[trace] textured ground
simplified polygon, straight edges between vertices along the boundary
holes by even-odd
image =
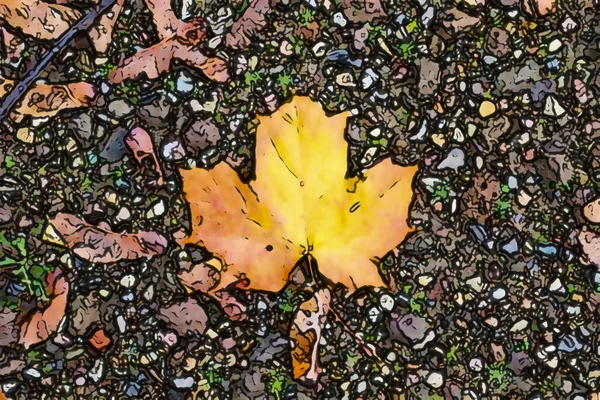
[[[600,115],[600,5],[597,1],[539,0],[389,1],[202,1],[171,4],[178,18],[205,17],[207,35],[199,40],[183,28],[168,31],[142,0],[125,2],[106,46],[80,35],[41,76],[50,83],[86,81],[95,89],[94,100],[50,117],[29,117],[23,107],[1,128],[0,139],[0,389],[9,399],[506,399],[596,399],[600,390],[600,334],[598,323],[600,276]],[[292,380],[289,329],[300,305],[315,292],[301,264],[294,272],[301,277],[278,293],[260,293],[239,287],[207,296],[212,282],[206,277],[191,294],[180,281],[182,270],[205,273],[207,253],[191,245],[183,249],[174,241],[188,233],[192,226],[178,169],[228,162],[244,177],[251,178],[256,114],[270,114],[294,94],[311,96],[329,112],[352,111],[347,129],[352,173],[368,167],[385,156],[402,165],[418,165],[410,216],[415,232],[381,261],[380,270],[389,288],[332,289],[332,306],[338,315],[323,325],[319,351],[320,374],[314,387]],[[0,4],[3,46],[1,76],[18,82],[52,44],[52,39],[27,35]],[[177,44],[177,51],[163,53],[153,61],[134,64],[135,80],[122,65],[160,40]],[[84,15],[90,3],[70,3]],[[367,355],[368,344],[376,345],[377,355]],[[28,10],[41,9],[39,3],[28,2]],[[59,229],[67,246],[56,239]]]

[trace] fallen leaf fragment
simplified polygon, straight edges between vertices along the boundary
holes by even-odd
[[[57,267],[54,271],[49,273],[46,280],[49,300],[49,304],[43,309],[34,311],[21,326],[19,342],[27,348],[46,339],[57,330],[60,323],[65,313],[69,290],[69,286],[63,271]]]
[[[109,230],[93,226],[77,216],[65,213],[59,213],[49,221],[75,254],[86,261],[100,263],[112,263],[122,260],[132,260],[162,254],[168,246],[168,239],[156,232],[150,232],[142,231],[138,233],[116,233]]]
[[[600,235],[590,231],[584,229],[580,232],[578,236],[578,240],[582,247],[582,251],[581,260],[584,264],[592,263],[600,267]]]
[[[218,301],[226,315],[233,321],[242,321],[247,318],[248,304],[244,300],[240,299],[238,294],[225,291],[221,291],[213,293],[212,297]]]
[[[125,142],[126,144],[132,152],[139,164],[143,165],[142,160],[146,157],[150,156],[154,162],[155,172],[159,174],[156,184],[160,186],[164,185],[164,178],[161,166],[156,155],[151,137],[146,130],[140,127],[134,127],[125,137]]]
[[[36,39],[51,40],[60,36],[69,29],[71,25],[80,19],[82,13],[72,8],[67,6],[56,4],[52,4],[36,0],[7,0],[0,3],[0,19],[4,20],[7,24]]]
[[[206,311],[198,301],[192,298],[188,298],[176,302],[170,306],[162,309],[158,315],[159,319],[167,323],[173,329],[183,336],[195,336],[202,335],[207,328],[208,318]]]
[[[167,0],[146,0],[145,2],[152,15],[153,21],[157,29],[160,38],[167,38],[172,36],[177,33],[178,27],[183,23],[177,17],[171,6],[171,2]]]
[[[384,10],[380,1],[381,0],[365,0],[360,2],[351,0],[342,0],[342,8],[344,9],[344,13],[348,19],[354,22],[364,22],[371,21],[377,18],[385,18],[387,15]]]
[[[309,252],[317,261],[324,276],[351,287],[383,284],[372,260],[385,254],[400,243],[410,230],[406,221],[412,194],[411,182],[417,167],[399,167],[386,160],[367,171],[365,179],[346,179],[348,146],[344,138],[347,113],[327,117],[319,105],[304,97],[297,97],[269,117],[261,117],[256,139],[256,179],[248,185],[241,182],[235,171],[224,162],[211,169],[180,170],[187,199],[190,203],[193,221],[199,221],[190,238],[182,243],[202,243],[209,251],[218,255],[227,267],[222,274],[219,288],[226,287],[244,272],[251,282],[250,288],[276,292],[283,287],[291,270],[302,255]]]
[[[95,49],[99,53],[106,53],[112,40],[112,33],[117,20],[124,4],[125,0],[119,0],[114,5],[103,14],[100,17],[96,23],[89,29],[88,34]]]
[[[266,15],[272,8],[269,0],[253,0],[243,14],[233,25],[230,31],[226,36],[226,42],[227,46],[237,49],[245,48],[249,45],[258,32],[264,28],[267,22]]]
[[[330,306],[331,295],[328,289],[320,289],[308,300],[301,304],[295,316],[290,329],[289,335],[291,342],[291,351],[293,374],[293,378],[308,386],[314,385],[318,381],[319,369],[318,360],[319,356],[318,347],[321,337],[321,333],[326,321]]]
[[[2,38],[2,46],[0,49],[0,53],[7,62],[12,63],[19,63],[23,52],[25,48],[25,44],[21,38],[17,35],[13,34],[2,26],[0,26],[0,34]]]
[[[190,67],[201,70],[208,79],[218,82],[224,82],[229,78],[226,61],[219,58],[207,56],[198,46],[205,40],[207,26],[203,19],[197,18],[187,22],[179,20],[175,15],[171,7],[170,2],[162,0],[145,0],[151,12],[161,40],[155,44],[138,52],[124,61],[122,65],[112,71],[109,75],[109,80],[114,83],[138,79],[145,75],[150,80],[158,78],[161,74],[169,70],[173,60],[178,59]]]
[[[18,337],[17,319],[19,315],[17,312],[11,310],[7,307],[0,308],[0,346],[8,346],[18,341],[19,335]]]
[[[97,94],[97,92],[94,86],[85,82],[76,82],[64,84],[55,84],[37,83],[29,90],[21,101],[15,113],[23,115],[29,115],[35,117],[46,117],[54,115],[63,110],[80,108],[91,106]],[[0,78],[0,97],[5,96],[8,91],[13,87],[14,81]]]
[[[133,80],[141,78],[144,74],[150,80],[158,78],[161,74],[169,70],[173,59],[180,59],[189,66],[200,70],[210,79],[219,82],[225,82],[228,78],[227,65],[225,61],[218,58],[212,58],[208,57],[198,49],[181,42],[178,38],[168,38],[154,45],[139,51],[133,56],[125,60],[122,65],[112,71],[109,75],[109,80],[114,83],[118,83],[128,80]]]
[[[221,264],[215,259],[208,260],[210,261],[195,263],[189,262],[184,265],[180,265],[178,276],[180,280],[189,290],[194,291],[208,292],[218,285],[220,277]]]

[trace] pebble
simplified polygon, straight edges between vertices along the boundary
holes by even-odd
[[[126,275],[120,279],[120,285],[126,288],[130,288],[134,287],[137,283],[137,280],[135,276],[131,275]]]
[[[445,376],[438,372],[430,372],[426,378],[426,383],[431,387],[435,389],[439,389],[440,388],[444,385],[445,381]]]
[[[195,382],[194,378],[190,376],[186,377],[176,377],[172,379],[172,383],[175,388],[180,389],[190,389],[194,386]]]
[[[113,100],[108,106],[108,110],[115,118],[119,118],[124,117],[129,115],[133,112],[133,108],[131,104],[124,100]]]
[[[496,112],[496,106],[493,102],[486,100],[481,103],[479,107],[479,113],[482,118],[486,118],[491,116],[495,114]]]

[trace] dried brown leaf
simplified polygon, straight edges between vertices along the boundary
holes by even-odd
[[[25,34],[33,37],[37,39],[48,40],[56,39],[70,28],[71,25],[81,18],[81,13],[73,8],[67,6],[56,4],[51,4],[36,0],[7,0],[0,3],[0,18],[14,28],[19,30]]]
[[[246,320],[247,316],[248,307],[247,303],[234,294],[227,291],[218,291],[211,296],[218,301],[222,308],[225,313],[232,321],[242,321]]]
[[[140,127],[135,127],[125,136],[125,142],[138,162],[143,165],[142,160],[148,156],[152,158],[153,160],[155,170],[159,175],[156,184],[162,186],[164,182],[164,178],[161,166],[155,153],[153,144],[150,136],[147,131]]]
[[[43,309],[34,311],[30,318],[26,320],[21,327],[19,343],[25,346],[26,348],[47,339],[50,335],[56,331],[65,313],[69,290],[69,285],[63,272],[59,267],[47,275],[47,286],[48,296],[50,300],[48,305]]]
[[[151,12],[153,17],[153,21],[157,29],[160,38],[162,39],[169,38],[176,34],[179,27],[182,23],[175,14],[172,8],[169,0],[145,0],[146,4]]]
[[[164,236],[156,232],[143,231],[138,233],[116,233],[109,230],[93,226],[76,216],[64,213],[58,213],[50,222],[75,254],[86,261],[101,263],[112,263],[122,260],[130,260],[162,254],[168,246],[168,241]]]
[[[88,83],[84,82],[75,82],[64,84],[55,84],[37,83],[29,90],[21,101],[15,112],[21,115],[30,115],[36,117],[46,117],[54,115],[62,110],[86,107],[91,106],[97,94],[95,87]],[[14,81],[5,78],[0,85],[0,97],[4,96],[14,84]]]
[[[226,45],[233,48],[238,49],[244,48],[248,46],[259,31],[263,29],[267,22],[266,16],[271,9],[272,8],[269,0],[253,0],[242,16],[234,23],[230,31],[226,36]]]
[[[292,359],[293,378],[302,382],[308,386],[314,385],[318,379],[319,369],[318,360],[319,356],[318,347],[320,340],[322,330],[326,322],[327,314],[330,309],[330,303],[331,295],[329,290],[325,288],[316,291],[310,299],[301,304],[294,318],[289,334],[292,345],[291,355]]]
[[[176,330],[181,336],[193,336],[202,335],[206,329],[208,321],[208,316],[202,305],[196,300],[192,298],[179,301],[168,307],[163,308],[158,315],[158,318],[167,323],[171,328]]]
[[[3,57],[7,62],[14,63],[18,62],[21,57],[25,47],[23,40],[17,35],[15,35],[0,25],[0,34],[2,38],[2,46],[0,51]]]
[[[89,30],[88,35],[95,49],[99,53],[106,53],[112,40],[112,33],[117,20],[124,4],[124,0],[118,0],[111,8],[107,10]]]

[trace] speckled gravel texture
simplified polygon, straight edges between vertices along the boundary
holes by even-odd
[[[53,118],[12,120],[0,132],[0,390],[10,399],[598,399],[600,395],[600,225],[600,2],[563,0],[349,1],[281,0],[173,2],[173,8],[180,17],[204,17],[209,28],[203,51],[227,61],[231,77],[224,83],[210,81],[200,72],[175,61],[161,77],[110,85],[107,76],[123,59],[158,41],[155,27],[143,0],[125,2],[107,55],[94,54],[83,36],[74,41],[42,76],[52,82],[84,80],[98,87],[100,99],[90,108],[62,112]],[[415,232],[381,261],[380,270],[388,288],[335,288],[332,301],[345,325],[332,318],[324,327],[318,351],[321,374],[313,387],[292,380],[288,332],[297,307],[310,296],[304,287],[291,283],[278,294],[235,289],[222,293],[237,309],[232,311],[203,291],[188,293],[177,278],[181,268],[203,263],[208,255],[198,246],[179,247],[174,239],[192,227],[178,169],[229,163],[246,179],[252,178],[255,115],[272,113],[293,95],[309,95],[331,113],[351,111],[346,134],[350,146],[349,171],[355,173],[388,156],[401,165],[418,165],[410,216]],[[169,239],[164,251],[140,261],[89,262],[53,241],[47,225],[59,213],[78,215],[89,224],[118,233],[148,231]],[[27,348],[17,342],[24,318],[48,304],[47,277],[59,269],[69,286],[65,316],[47,339]],[[1,61],[2,76],[20,79],[37,61],[49,43],[28,39],[21,57]],[[225,36],[246,9],[266,3],[265,27],[246,30],[240,46],[225,46]],[[156,157],[136,158],[127,145],[127,135],[134,126],[143,126],[151,137]],[[349,332],[377,346],[377,357],[368,357]],[[20,260],[19,269],[5,265],[7,258]]]

